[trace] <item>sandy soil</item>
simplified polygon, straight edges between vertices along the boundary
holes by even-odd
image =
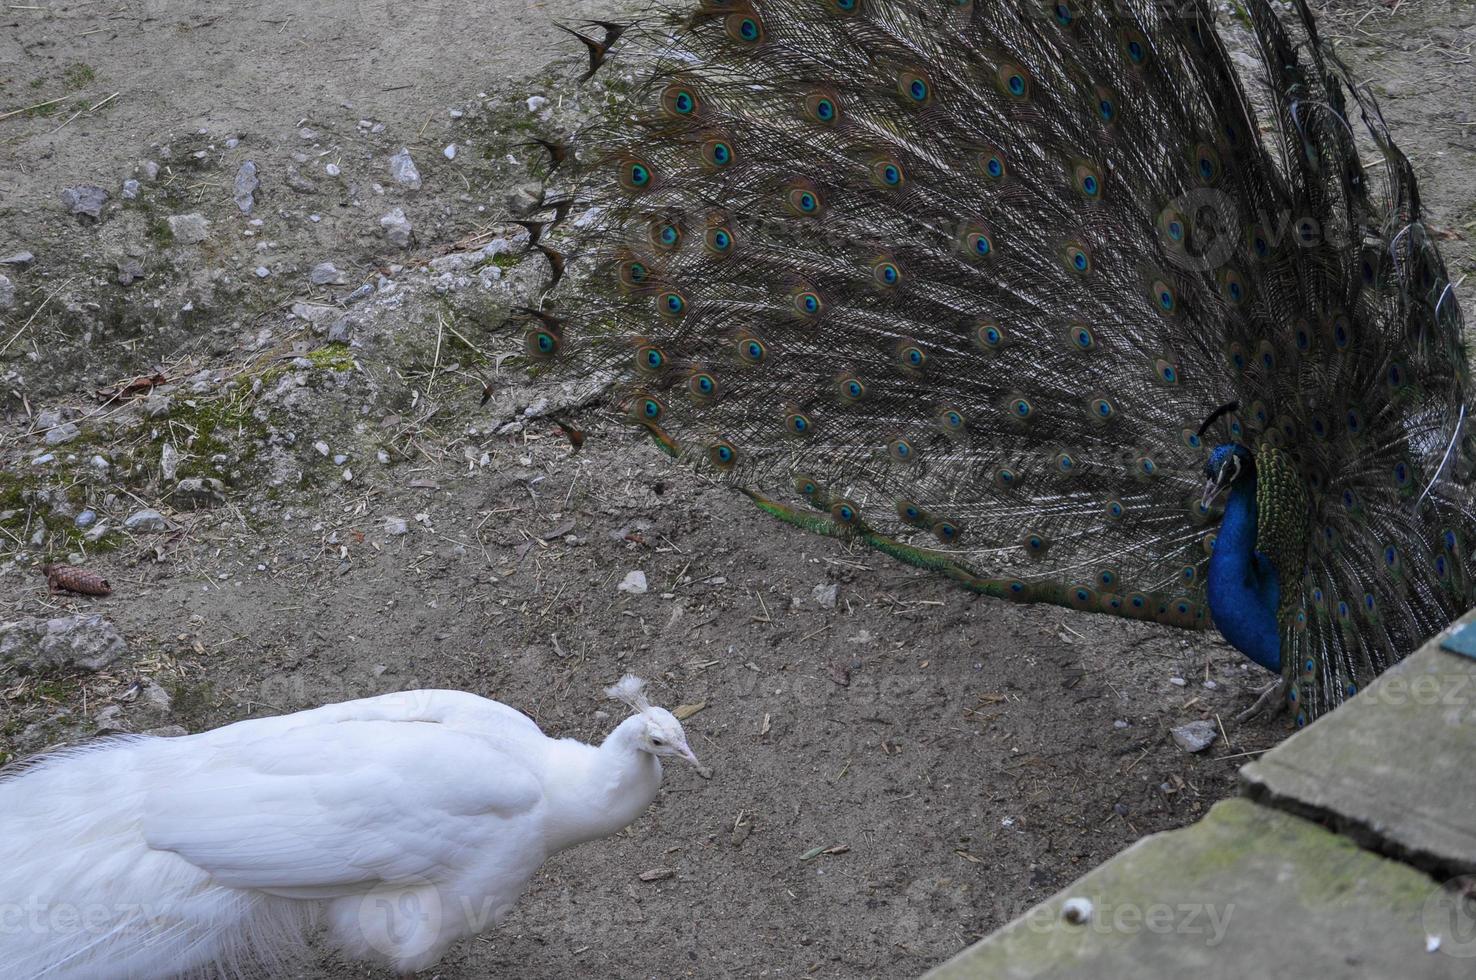
[[[596,409],[574,417],[591,435],[578,455],[548,422],[503,429],[538,392],[500,377],[490,409],[479,410],[480,380],[512,340],[490,329],[520,270],[484,288],[413,268],[458,239],[499,232],[507,188],[528,175],[502,158],[523,99],[553,90],[544,72],[558,38],[548,21],[606,9],[574,2],[404,5],[375,0],[80,4],[61,1],[44,9],[0,11],[0,113],[65,94],[60,110],[0,120],[0,256],[30,248],[37,263],[11,272],[23,303],[2,320],[1,451],[16,499],[0,547],[0,618],[97,608],[129,638],[130,655],[104,673],[0,682],[0,753],[18,755],[93,734],[99,706],[121,705],[123,727],[207,727],[345,698],[419,687],[463,688],[514,704],[554,734],[597,740],[613,725],[598,690],[627,669],[651,678],[659,704],[699,706],[686,725],[713,778],[675,769],[650,814],[621,836],[551,860],[506,926],[456,948],[437,975],[909,977],[937,963],[1145,834],[1181,826],[1234,790],[1236,766],[1280,737],[1273,724],[1244,727],[1199,757],[1180,752],[1166,732],[1187,719],[1230,717],[1263,679],[1214,637],[970,597],[934,577],[763,520],[734,495],[694,480]],[[1425,180],[1431,223],[1444,230],[1454,279],[1474,264],[1476,132],[1467,104],[1476,16],[1468,6],[1340,4],[1330,24],[1380,91],[1390,123]],[[41,447],[41,410],[95,411],[91,388],[163,366],[172,408],[129,408],[71,447],[51,482],[23,474]],[[321,331],[287,313],[294,301],[326,304],[396,262],[403,303],[381,299],[354,324],[352,356],[294,360],[321,347]],[[106,601],[49,597],[32,563],[79,548],[117,589]],[[199,511],[173,505],[158,457],[165,442],[228,484],[224,504]],[[144,504],[161,507],[173,531],[79,542],[68,515],[89,506],[113,522]],[[59,190],[86,181],[114,194],[101,225],[80,225],[60,207]],[[206,213],[213,236],[196,249],[151,234],[164,214]],[[375,192],[397,147],[409,146],[426,178],[420,193]],[[256,229],[231,204],[231,176],[248,157],[263,171]],[[417,248],[398,254],[379,235],[378,216],[397,205],[416,222]],[[144,159],[165,166],[136,203],[119,200],[118,187]],[[300,977],[387,976],[325,957]],[[343,286],[312,290],[303,276],[326,259],[346,272]],[[141,260],[144,280],[119,287],[118,262]],[[136,682],[168,693],[169,709],[134,695]],[[616,590],[633,569],[646,574],[647,594]],[[113,462],[106,474],[86,471],[93,452]],[[837,586],[834,608],[817,601],[816,587]],[[440,152],[451,141],[472,149],[450,162]]]

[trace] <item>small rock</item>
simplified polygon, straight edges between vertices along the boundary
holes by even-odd
[[[208,220],[202,215],[198,213],[183,214],[168,217],[168,224],[175,242],[183,244],[196,244],[205,240],[208,234]]]
[[[96,521],[97,515],[95,511],[90,509],[84,509],[74,520],[75,527],[86,528],[92,525]]]
[[[258,266],[254,271],[256,276],[260,279],[266,279],[271,275],[270,270],[264,266]]]
[[[526,216],[542,205],[545,198],[544,185],[534,182],[519,184],[509,192],[506,198],[506,206],[511,213],[516,216]]]
[[[144,509],[131,514],[124,522],[125,528],[136,531],[151,532],[164,531],[168,529],[168,521],[155,509]]]
[[[326,442],[320,440],[313,443],[313,448],[321,455],[326,458],[330,453],[330,448]]]
[[[1190,753],[1199,753],[1210,747],[1218,737],[1219,733],[1217,723],[1209,720],[1200,720],[1190,722],[1170,730],[1171,735],[1176,744],[1184,751]]]
[[[23,673],[71,667],[94,671],[106,668],[126,652],[127,644],[112,623],[102,615],[94,613],[49,619],[29,618],[0,624],[0,665],[12,667]]]
[[[124,181],[121,188],[121,195],[124,199],[129,200],[137,199],[141,191],[141,183],[136,179],[131,178]]]
[[[640,570],[634,570],[627,574],[616,590],[635,595],[645,594],[648,590],[648,584],[644,572]]]
[[[1129,727],[1129,723],[1123,719],[1115,719],[1112,726],[1117,729],[1125,729]]]
[[[9,266],[23,269],[29,266],[35,261],[35,257],[33,253],[29,251],[21,251],[5,257],[0,258],[0,266]]]
[[[139,258],[128,258],[120,259],[117,263],[118,274],[117,281],[121,286],[127,286],[144,277],[144,266]]]
[[[387,239],[391,244],[401,248],[408,248],[413,240],[413,227],[402,208],[395,208],[380,219],[380,226],[385,231]]]
[[[816,586],[812,591],[812,598],[821,608],[833,609],[837,606],[838,586],[834,584]]]
[[[330,177],[337,177],[341,175],[341,167],[335,163],[328,163],[325,167],[325,173]]]
[[[419,190],[422,185],[422,178],[407,148],[403,148],[391,157],[389,162],[391,177],[397,184],[411,191]]]
[[[8,277],[0,274],[0,311],[7,310],[13,308],[15,304],[15,289],[13,283]]]
[[[351,336],[351,321],[346,317],[341,317],[334,321],[329,327],[326,339],[328,343],[348,344]]]
[[[80,185],[63,190],[61,197],[63,203],[75,216],[95,222],[100,220],[102,210],[110,197],[107,191],[100,187],[89,185]]]
[[[330,262],[323,262],[314,267],[309,274],[309,281],[314,285],[320,285],[339,284],[343,282],[342,273]]]
[[[218,479],[194,477],[179,481],[172,493],[172,501],[177,507],[200,507],[222,502],[224,498],[224,483]]]
[[[252,161],[248,160],[241,165],[235,177],[234,186],[234,201],[243,214],[251,214],[255,206],[254,196],[260,185],[257,165]]]
[[[1062,917],[1066,922],[1077,925],[1082,925],[1091,922],[1094,910],[1094,905],[1090,899],[1083,897],[1073,897],[1066,900],[1063,904],[1061,913]]]
[[[172,483],[177,479],[178,453],[172,443],[165,443],[161,450],[160,457],[160,470],[165,483]]]
[[[527,98],[527,108],[530,113],[536,113],[548,105],[549,101],[545,96],[535,95]]]
[[[110,704],[98,711],[94,717],[94,721],[100,734],[129,733],[130,730],[123,718],[124,709],[122,705]]]
[[[405,536],[408,532],[408,523],[405,519],[398,517],[386,517],[384,523],[384,530],[387,535],[392,536]]]
[[[95,525],[84,534],[84,540],[90,543],[95,543],[103,538],[110,532],[111,528],[106,522],[102,522]]]
[[[458,151],[457,145],[453,143],[444,148],[443,153],[446,159],[453,160],[456,158]]]
[[[44,440],[47,445],[57,445],[66,443],[74,440],[80,436],[80,430],[75,422],[66,422],[47,430]]]
[[[1181,677],[1170,677],[1168,682],[1175,686],[1180,687],[1186,687],[1187,681]]]

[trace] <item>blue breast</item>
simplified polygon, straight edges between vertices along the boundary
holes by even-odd
[[[1254,478],[1238,481],[1233,487],[1210,561],[1207,579],[1207,597],[1214,623],[1226,640],[1255,662],[1273,672],[1281,672],[1280,633],[1277,622],[1280,588],[1277,571],[1265,556],[1255,551],[1257,524]]]

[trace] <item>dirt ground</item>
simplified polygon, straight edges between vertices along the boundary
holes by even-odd
[[[1244,726],[1196,757],[1172,744],[1170,726],[1238,712],[1265,678],[1214,636],[972,597],[925,573],[769,522],[735,495],[691,477],[595,407],[570,417],[590,434],[580,454],[547,420],[524,423],[545,393],[496,369],[516,340],[493,329],[528,278],[501,254],[445,262],[451,244],[492,248],[507,229],[507,191],[529,175],[506,151],[534,127],[528,95],[547,95],[564,112],[555,77],[580,60],[549,22],[619,9],[616,3],[393,4],[386,0],[56,3],[0,10],[0,258],[29,249],[31,265],[0,268],[16,285],[19,306],[0,315],[0,620],[99,610],[128,638],[129,655],[101,672],[0,679],[0,761],[87,736],[105,730],[201,729],[335,700],[420,687],[468,689],[523,709],[551,734],[598,741],[617,721],[598,692],[626,670],[651,678],[657,703],[700,707],[685,725],[712,778],[673,768],[652,811],[623,834],[550,860],[505,926],[453,949],[438,977],[905,977],[938,963],[1146,834],[1182,826],[1234,791],[1238,765],[1282,736],[1274,722]],[[1380,95],[1392,129],[1413,159],[1455,280],[1476,266],[1476,118],[1469,106],[1476,10],[1467,5],[1339,3],[1328,24]],[[74,552],[114,584],[108,600],[49,596],[35,563]],[[98,184],[112,195],[98,223],[79,223],[58,196],[74,184]],[[100,408],[93,390],[160,370],[167,380],[146,398]],[[248,158],[262,174],[253,226],[232,201],[233,176]],[[407,146],[425,178],[418,192],[393,186],[386,159]],[[415,243],[403,251],[385,241],[378,219],[396,206],[415,224]],[[221,499],[189,507],[173,484],[184,476],[222,481]],[[297,975],[316,979],[389,976],[325,957]],[[211,221],[203,243],[167,235],[168,217],[192,211]],[[45,410],[81,424],[77,440],[46,446]],[[169,530],[152,534],[119,526],[143,506],[160,509]],[[75,516],[86,509],[113,529],[89,542]],[[312,285],[307,272],[331,260],[342,282]],[[650,587],[640,595],[616,587],[639,569]],[[493,403],[479,408],[483,377],[493,379]],[[351,347],[323,346],[333,328]],[[131,259],[143,274],[117,281]]]

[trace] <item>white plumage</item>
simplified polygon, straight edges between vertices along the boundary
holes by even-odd
[[[606,692],[636,709],[597,747],[544,735],[532,719],[505,705],[459,691],[417,691],[337,704],[284,716],[245,721],[201,734],[171,739],[132,737],[111,739],[42,759],[0,781],[0,971],[9,980],[146,980],[215,971],[230,975],[280,964],[302,952],[315,929],[348,957],[380,962],[406,974],[434,965],[454,942],[500,923],[542,861],[559,850],[615,833],[638,817],[655,798],[661,781],[661,755],[697,762],[672,714],[645,702],[640,681],[629,676]]]

